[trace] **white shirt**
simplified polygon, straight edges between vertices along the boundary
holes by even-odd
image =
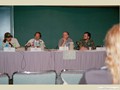
[[[30,44],[32,47],[33,45],[36,40],[35,39],[30,39],[27,43],[26,45]],[[46,47],[43,40],[42,39],[40,39],[36,41],[39,41],[41,45],[42,43],[44,47]]]
[[[18,48],[16,47],[20,47],[20,45],[17,39],[16,38],[12,38],[10,42],[13,46],[13,47]],[[7,42],[8,44],[7,40],[5,44],[3,41],[3,46],[4,48]],[[11,47],[10,43],[9,46],[10,47]]]

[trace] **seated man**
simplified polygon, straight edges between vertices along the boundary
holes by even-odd
[[[14,37],[8,32],[7,32],[4,34],[3,47],[13,47],[17,48],[21,46],[20,45],[17,39],[16,38],[12,38]]]
[[[73,41],[70,37],[69,39],[69,33],[65,31],[65,33],[64,31],[61,39],[60,39],[58,44],[59,48],[61,46],[65,47],[63,46],[68,46],[69,47],[70,46],[70,42],[74,42]]]
[[[95,49],[95,46],[93,40],[91,38],[91,34],[89,32],[85,32],[83,37],[84,38],[77,42],[77,43],[79,46],[79,50],[88,50],[90,46],[92,48],[90,49]]]
[[[30,39],[25,46],[30,47],[41,47],[43,44],[44,49],[45,47],[44,41],[41,39],[41,33],[40,32],[36,32],[33,39]]]

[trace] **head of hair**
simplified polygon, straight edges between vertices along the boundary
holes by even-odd
[[[90,40],[91,38],[91,33],[87,32],[84,32],[85,35],[86,33],[89,37]]]
[[[36,34],[39,34],[41,39],[42,36],[40,32],[37,32],[33,35],[36,36]]]
[[[4,38],[14,37],[8,32],[7,32],[4,34]]]
[[[69,32],[65,31],[62,33],[67,33],[69,36]]]
[[[8,32],[7,31],[4,35],[4,39],[3,42],[5,43],[6,42],[6,38],[13,38],[13,36]]]
[[[120,83],[120,24],[117,24],[113,26],[107,33],[105,39],[105,44],[107,52],[106,63],[109,69],[110,70],[113,77],[113,83],[116,84]]]

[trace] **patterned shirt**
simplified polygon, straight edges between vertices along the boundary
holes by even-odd
[[[82,39],[76,43],[78,44],[80,48],[83,46],[89,49],[89,47],[92,47],[92,49],[95,49],[95,45],[93,40],[91,39],[89,39],[86,43],[84,39]]]
[[[40,46],[43,42],[43,46],[46,47],[44,41],[41,39],[39,39],[37,44],[35,44],[36,39],[35,41],[35,39],[31,39],[27,42],[26,46],[29,42],[30,44],[30,46]]]

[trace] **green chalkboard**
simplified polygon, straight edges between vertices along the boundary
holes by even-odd
[[[58,42],[62,35],[62,32],[67,31],[70,33],[70,36],[73,40],[75,42],[82,38],[83,33],[87,31],[90,32],[95,43],[95,45],[103,45],[104,42],[103,41],[107,31],[108,31],[108,29],[112,27],[113,24],[119,23],[119,7],[74,7],[56,6],[14,6],[14,26],[15,32],[14,30],[15,36],[19,41],[22,46],[24,46],[26,42],[30,39],[34,37],[34,33],[38,31],[40,31],[42,34],[42,38],[45,42],[46,46],[49,48],[56,48],[56,47],[58,44]]]

